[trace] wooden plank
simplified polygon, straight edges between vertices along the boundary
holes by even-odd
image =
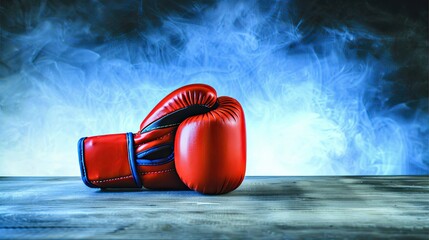
[[[205,238],[324,238],[412,238],[429,239],[429,176],[389,176],[387,177],[247,177],[240,188],[229,194],[217,196],[206,196],[190,191],[102,191],[85,187],[78,177],[0,177],[0,238],[40,239],[87,238],[112,239],[171,238],[175,239],[188,238],[196,239]]]

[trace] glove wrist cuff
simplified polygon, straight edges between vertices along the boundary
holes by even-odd
[[[134,141],[132,133],[116,134],[81,138],[78,143],[78,149],[80,169],[83,182],[89,187],[96,188],[141,188],[142,185],[137,167],[134,151]]]

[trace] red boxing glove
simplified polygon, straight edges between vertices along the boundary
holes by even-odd
[[[140,129],[136,134],[129,133],[106,135],[81,138],[78,143],[78,150],[81,173],[83,182],[89,187],[100,188],[139,188],[143,187],[151,189],[187,189],[176,173],[173,148],[176,131],[180,123],[188,117],[205,113],[217,107],[217,97],[216,92],[211,86],[200,84],[192,84],[178,89],[166,96],[149,114],[140,125]]]
[[[190,117],[181,123],[176,133],[175,146],[175,160],[177,172],[182,181],[190,188],[201,193],[208,194],[220,194],[229,192],[237,188],[243,180],[245,175],[246,161],[246,144],[245,121],[243,110],[239,102],[232,98],[228,97],[218,97],[218,107],[206,113]]]

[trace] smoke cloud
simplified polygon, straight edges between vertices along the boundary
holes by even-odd
[[[1,1],[0,18],[0,175],[80,175],[76,147],[79,137],[111,133],[138,131],[139,124],[157,102],[174,89],[189,83],[205,83],[213,86],[219,94],[233,97],[241,102],[246,116],[248,156],[247,175],[360,175],[429,174],[428,47],[427,1],[414,1],[409,4],[399,1],[261,1],[93,1]]]

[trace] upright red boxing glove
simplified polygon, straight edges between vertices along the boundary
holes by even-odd
[[[217,99],[216,92],[211,86],[200,84],[192,84],[178,89],[166,96],[149,114],[140,125],[140,130],[136,133],[125,133],[81,138],[78,143],[78,150],[81,173],[83,182],[89,187],[100,188],[139,188],[143,187],[151,189],[183,189],[187,188],[179,178],[176,172],[174,158],[174,141],[177,128],[182,121],[191,116],[205,113],[217,107]]]
[[[237,188],[243,180],[245,175],[246,161],[246,143],[245,120],[242,108],[238,101],[229,97],[218,97],[218,107],[206,113],[187,118],[180,125],[177,131],[175,142],[175,160],[177,172],[182,181],[190,188],[204,194],[221,194],[229,192]]]

